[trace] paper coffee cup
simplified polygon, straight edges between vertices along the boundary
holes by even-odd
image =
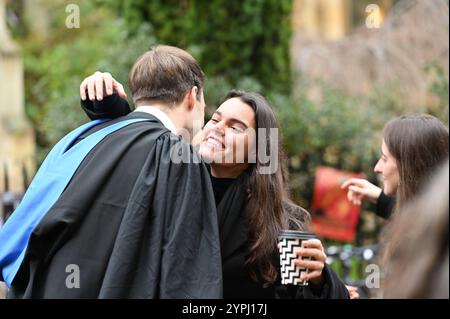
[[[295,248],[300,247],[303,240],[307,240],[317,238],[315,234],[307,232],[301,231],[286,230],[282,230],[279,235],[280,251],[281,282],[283,284],[303,285],[304,286],[308,285],[308,282],[301,280],[302,273],[307,272],[307,269],[301,267],[294,264],[294,261],[297,257],[294,252]],[[302,255],[302,259],[310,260],[310,257],[303,257]]]

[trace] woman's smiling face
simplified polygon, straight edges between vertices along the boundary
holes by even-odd
[[[256,139],[256,127],[255,114],[252,108],[247,104],[241,101],[237,96],[229,99],[222,103],[213,115],[211,119],[204,127],[203,138],[200,145],[200,153],[206,160],[218,165],[226,165],[247,164],[250,152],[254,150]]]

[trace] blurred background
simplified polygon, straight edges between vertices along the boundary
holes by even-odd
[[[423,112],[437,116],[448,125],[449,33],[449,0],[150,0],[97,1],[33,0],[0,0],[0,188],[3,220],[13,210],[49,149],[66,133],[88,120],[79,107],[79,85],[83,78],[98,70],[110,72],[121,83],[126,84],[128,72],[136,58],[152,45],[157,43],[174,45],[185,49],[198,59],[208,77],[205,92],[209,115],[229,89],[235,88],[260,92],[270,100],[279,118],[291,181],[290,185],[295,201],[315,214],[324,214],[314,208],[316,184],[317,169],[325,167],[336,170],[342,179],[358,172],[374,183],[378,183],[373,168],[380,154],[381,130],[387,120],[402,113]],[[348,237],[328,235],[323,238],[337,261],[336,268],[349,284],[361,279],[361,265],[373,257],[366,248],[376,244],[384,222],[373,213],[374,207],[366,203],[361,210],[349,207],[339,190],[335,190],[342,214],[354,209]]]

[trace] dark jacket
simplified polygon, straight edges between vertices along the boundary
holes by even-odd
[[[248,225],[246,215],[247,193],[247,183],[246,172],[237,179],[231,182],[228,188],[220,198],[217,208],[219,220],[219,226],[221,241],[223,276],[224,298],[294,298],[298,299],[323,298],[349,298],[348,292],[345,286],[330,267],[326,265],[323,271],[324,277],[324,285],[320,287],[316,287],[310,283],[309,286],[282,285],[280,279],[280,272],[275,284],[266,288],[260,283],[253,280],[245,266],[245,260],[249,250],[247,238]],[[274,251],[272,262],[276,269],[280,269],[278,251]],[[218,180],[213,178],[213,187],[216,194]]]

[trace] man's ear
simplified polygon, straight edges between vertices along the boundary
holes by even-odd
[[[191,88],[187,95],[187,103],[188,111],[190,111],[195,107],[197,98],[198,89],[199,88],[195,86]]]

